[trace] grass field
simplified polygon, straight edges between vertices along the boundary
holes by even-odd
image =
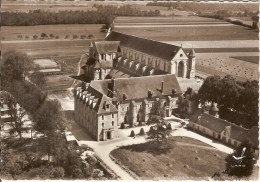
[[[216,172],[222,172],[225,168],[225,163],[224,159],[226,156],[226,154],[218,151],[211,147],[197,140],[191,138],[181,137],[174,137],[168,140],[168,142],[170,149],[165,151],[161,154],[156,148],[156,144],[147,143],[129,146],[122,147],[111,152],[111,154],[123,164],[127,167],[142,179],[149,179],[153,180],[162,179],[186,179],[190,178],[195,179],[206,179],[211,176]]]

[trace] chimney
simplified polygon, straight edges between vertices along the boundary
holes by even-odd
[[[164,81],[162,81],[161,84],[161,93],[163,93],[164,89]]]
[[[111,80],[111,91],[113,92],[115,88],[115,79],[113,77]]]
[[[172,91],[172,95],[175,95],[176,93],[176,89],[173,88]]]

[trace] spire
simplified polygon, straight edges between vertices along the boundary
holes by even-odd
[[[195,51],[192,47],[192,49],[189,54],[189,56],[194,57],[195,57]]]

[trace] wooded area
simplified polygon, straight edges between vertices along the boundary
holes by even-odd
[[[22,12],[5,12],[1,13],[1,20],[2,26],[28,26],[37,25],[58,24],[106,24],[108,27],[112,22],[115,16],[160,16],[160,11],[158,10],[143,11],[136,8],[134,8],[129,5],[121,6],[122,7],[109,6],[95,5],[96,10],[86,11],[60,11],[56,13],[52,12],[48,12],[39,10],[29,11],[28,13]]]

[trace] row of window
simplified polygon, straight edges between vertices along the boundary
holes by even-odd
[[[102,120],[104,120],[104,115],[100,116],[102,117]],[[112,114],[112,118],[114,118],[114,114]]]
[[[102,122],[101,126],[102,124],[102,128],[104,128],[104,122]],[[111,125],[114,126],[114,121],[113,122],[112,120]]]
[[[134,59],[139,61],[141,61],[141,63],[148,65],[155,68],[158,68],[167,72],[168,71],[168,67],[166,62],[162,62],[164,63],[162,64],[161,65],[162,61],[161,63],[160,60],[156,59],[150,59],[149,56],[147,60],[146,61],[146,57],[142,55],[140,57],[142,58],[139,60],[139,54],[137,53],[135,53]],[[128,58],[133,59],[133,55],[132,51],[129,51],[128,56],[129,54]],[[123,49],[123,55],[127,57],[127,50]]]

